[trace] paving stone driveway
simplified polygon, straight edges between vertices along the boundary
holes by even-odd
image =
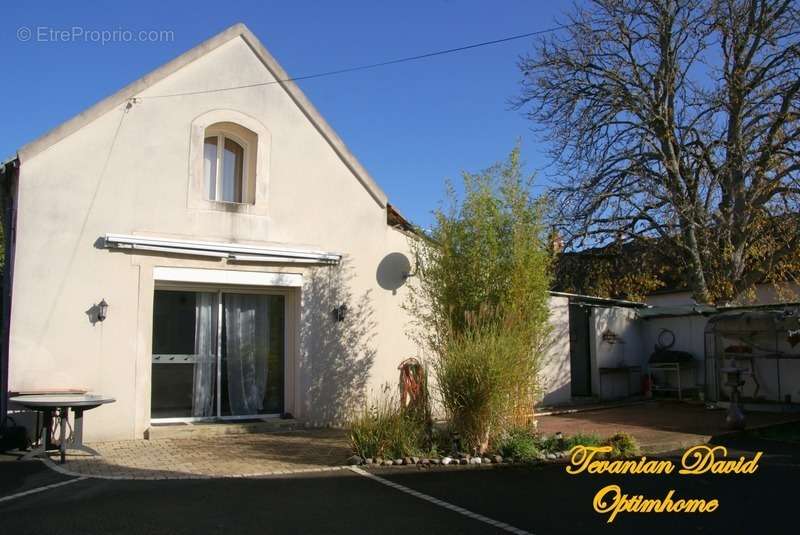
[[[708,442],[712,439],[731,432],[725,425],[726,410],[722,409],[708,410],[701,404],[691,404],[672,401],[653,401],[597,410],[538,417],[538,428],[540,432],[550,435],[560,431],[566,435],[579,433],[596,434],[604,438],[618,432],[628,432],[636,438],[644,453],[662,453]],[[800,413],[772,413],[748,411],[746,416],[748,429],[800,420]]]
[[[86,455],[80,452],[68,452],[66,464],[54,466],[74,474],[118,479],[172,479],[218,477],[241,477],[336,469],[344,464],[350,454],[345,431],[325,429],[321,430],[304,430],[183,439],[137,440],[88,444],[99,452],[101,457]]]

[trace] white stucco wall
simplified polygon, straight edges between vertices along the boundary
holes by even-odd
[[[114,396],[118,402],[86,413],[86,440],[141,438],[149,425],[153,282],[154,266],[175,266],[302,273],[305,284],[297,298],[296,349],[292,382],[287,388],[286,410],[299,417],[322,421],[341,418],[353,393],[397,381],[397,363],[417,351],[404,332],[408,319],[400,306],[405,297],[404,288],[388,289],[378,283],[378,266],[388,253],[408,254],[407,236],[387,226],[385,208],[376,201],[279,84],[178,97],[148,98],[152,96],[275,80],[243,39],[236,37],[145,90],[140,101],[124,114],[120,105],[31,158],[21,160],[17,243],[11,326],[10,390],[62,387],[84,388]],[[246,115],[269,132],[268,154],[258,154],[269,163],[257,179],[266,181],[267,192],[265,214],[197,208],[190,200],[192,121],[214,109]],[[98,239],[108,232],[263,245],[305,246],[345,254],[343,266],[314,268],[235,264],[223,260],[112,252],[99,246]],[[107,321],[93,325],[85,312],[103,297],[110,305]],[[345,323],[333,324],[329,310],[346,302],[351,311]]]
[[[695,303],[693,298],[691,292],[670,292],[672,293],[654,294],[648,295],[645,300],[648,305],[655,306],[671,306],[690,305]]]
[[[693,316],[669,317],[659,317],[642,320],[642,325],[645,366],[654,351],[658,342],[659,334],[665,329],[671,331],[674,335],[674,345],[669,349],[677,351],[684,351],[692,354],[695,360],[694,368],[684,367],[681,371],[681,388],[704,387],[706,372],[705,368],[704,331],[708,320],[706,316],[692,315]],[[671,386],[677,386],[677,381],[674,372],[656,372],[657,379]]]
[[[571,399],[570,354],[569,309],[569,299],[565,297],[551,296],[549,300],[551,333],[549,342],[539,370],[539,385],[542,405],[557,405],[569,403]]]
[[[627,373],[622,371],[610,373],[601,373],[600,368],[612,368],[630,366],[643,366],[644,354],[642,344],[641,322],[636,316],[635,309],[619,307],[593,307],[590,326],[590,348],[592,368],[592,391],[602,399],[614,399],[636,394],[640,392],[641,376],[637,373]],[[603,340],[603,333],[608,331],[618,336],[615,342]]]

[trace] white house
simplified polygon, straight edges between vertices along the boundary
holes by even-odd
[[[387,197],[267,50],[245,26],[239,23],[173,60],[19,150],[17,157],[0,166],[10,199],[7,265],[11,272],[9,328],[4,354],[8,393],[72,388],[111,395],[117,402],[86,413],[87,440],[140,439],[154,422],[179,419],[244,418],[288,413],[301,420],[340,421],[361,395],[387,382],[396,383],[400,361],[418,352],[407,336],[404,283],[409,270],[408,225],[388,202]]]

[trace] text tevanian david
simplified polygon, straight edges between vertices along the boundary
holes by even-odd
[[[675,489],[669,489],[664,498],[647,498],[642,495],[625,495],[619,485],[611,484],[600,489],[595,495],[593,502],[594,510],[601,514],[608,514],[607,523],[613,522],[620,513],[710,513],[718,510],[719,502],[716,498],[707,499],[695,498],[675,498]],[[664,475],[672,474],[676,469],[676,465],[673,461],[665,459],[649,459],[645,456],[635,459],[603,459],[603,455],[613,451],[610,446],[577,446],[572,449],[569,463],[566,468],[567,473],[572,475],[585,474],[641,474]],[[718,475],[741,474],[754,474],[758,468],[758,463],[764,452],[758,452],[750,459],[743,456],[733,459],[727,457],[727,449],[723,446],[698,445],[689,449],[683,454],[677,474],[682,475],[694,475],[711,474]]]

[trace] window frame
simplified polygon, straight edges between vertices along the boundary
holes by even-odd
[[[254,204],[254,200],[249,199],[249,185],[250,150],[249,143],[240,137],[223,128],[207,128],[204,134],[203,141],[203,146],[205,151],[206,138],[216,137],[217,141],[215,191],[215,197],[205,199],[209,201],[233,205],[247,205]],[[243,148],[242,159],[241,194],[241,201],[227,201],[222,198],[223,184],[223,176],[222,176],[224,153],[224,145],[225,139],[230,139]],[[205,158],[203,161],[203,192],[207,191],[205,180]]]
[[[194,118],[190,123],[188,144],[189,160],[187,168],[186,208],[193,212],[221,212],[225,213],[269,217],[270,200],[272,133],[260,120],[234,109],[215,108],[204,112]],[[244,203],[232,203],[210,200],[204,176],[205,135],[216,130],[230,131],[236,137],[247,140],[248,146],[247,190]]]
[[[149,290],[153,296],[155,291],[213,292],[278,295],[284,296],[284,372],[283,411],[302,418],[302,406],[300,391],[298,371],[300,341],[299,337],[300,313],[300,287],[284,286],[280,283],[264,284],[257,282],[250,284],[231,284],[214,282],[204,283],[163,280],[154,277],[152,286]],[[148,375],[148,383],[146,395],[147,405],[144,410],[146,422],[145,429],[151,422],[164,423],[194,422],[218,420],[217,416],[209,417],[181,417],[153,419],[151,415],[152,373],[153,354],[150,350],[146,356],[146,367]],[[221,419],[231,421],[255,418],[251,415],[246,416],[226,416]],[[152,338],[154,304],[151,306],[148,316],[150,320],[150,337]],[[279,415],[258,415],[257,418],[275,418]],[[286,275],[281,270],[272,272],[273,275]],[[219,337],[221,322],[217,325]],[[218,314],[220,303],[216,302]]]

